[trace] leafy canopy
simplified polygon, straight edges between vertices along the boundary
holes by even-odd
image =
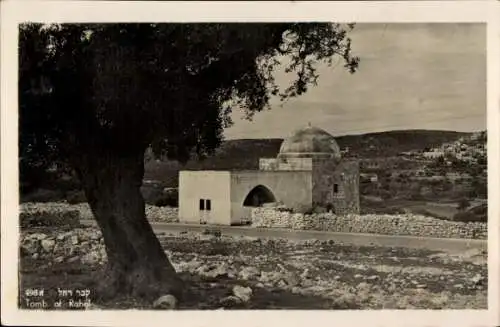
[[[330,64],[338,56],[352,74],[358,66],[358,58],[351,55],[351,42],[347,34],[354,26],[325,23],[222,23],[191,24],[70,24],[56,25],[24,24],[20,26],[20,75],[19,86],[21,158],[27,162],[47,163],[84,154],[112,154],[118,156],[144,151],[150,145],[156,154],[166,154],[169,158],[186,161],[193,152],[202,155],[212,152],[223,139],[222,130],[231,124],[230,115],[232,109],[238,107],[244,110],[248,118],[269,106],[270,99],[275,96],[282,100],[302,94],[318,80],[317,66],[322,62]],[[281,88],[274,79],[273,75],[279,65],[295,76],[291,84]]]

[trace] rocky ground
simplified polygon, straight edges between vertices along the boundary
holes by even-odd
[[[196,233],[186,233],[175,235],[158,235],[176,269],[189,284],[189,294],[185,300],[177,305],[179,309],[414,309],[485,309],[487,305],[487,255],[479,249],[452,255],[447,253],[413,249],[370,246],[359,246],[329,241],[293,241],[281,239],[267,239]],[[106,259],[100,232],[93,228],[58,230],[38,228],[23,232],[21,244],[21,286],[20,307],[30,306],[26,300],[34,299],[28,290],[44,288],[43,298],[51,305],[58,298],[57,289],[90,289],[91,308],[114,309],[161,307],[170,301],[168,296],[154,303],[145,303],[129,298],[104,300],[92,290],[96,289],[99,274]]]

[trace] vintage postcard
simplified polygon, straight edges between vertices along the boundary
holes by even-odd
[[[2,323],[6,325],[40,325],[111,326],[172,323],[185,326],[282,324],[301,327],[315,319],[325,324],[366,325],[375,321],[384,326],[415,325],[498,326],[499,228],[499,197],[500,11],[497,3],[488,1],[461,2],[107,2],[7,1],[2,4],[1,34],[2,226]]]

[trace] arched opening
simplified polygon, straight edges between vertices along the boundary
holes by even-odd
[[[243,206],[248,207],[259,207],[266,203],[271,203],[276,202],[276,198],[268,188],[262,185],[258,185],[249,192],[243,203]]]

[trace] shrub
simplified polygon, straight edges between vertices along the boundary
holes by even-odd
[[[86,203],[87,201],[85,194],[83,191],[71,191],[66,194],[66,200],[69,204],[73,204]]]
[[[325,208],[326,210],[326,212],[333,212],[334,210],[334,205],[332,203],[328,203]]]
[[[287,212],[292,213],[290,212],[294,212],[297,211],[293,209],[285,206],[278,206],[278,207],[274,209],[278,211],[279,212]]]
[[[487,215],[488,211],[488,207],[487,204],[483,204],[478,206],[477,206],[470,209],[469,211],[477,215]]]
[[[460,212],[456,213],[453,217],[453,221],[462,222],[481,222],[486,223],[487,221],[487,214],[482,214],[484,215],[479,214],[475,214],[470,211],[466,211],[468,212]]]
[[[145,203],[151,205],[156,205],[156,201],[157,201],[161,198],[162,194],[162,187],[157,185],[143,185],[141,188],[141,192],[143,196]]]
[[[34,191],[21,197],[21,202],[44,202],[42,203],[51,202],[58,202],[64,200],[64,196],[62,192],[60,191],[45,189],[38,189]]]
[[[438,219],[443,220],[450,220],[450,218],[448,217],[443,216],[430,211],[422,207],[417,207],[415,208],[411,208],[413,209],[409,210],[415,214],[417,214],[421,215]]]
[[[178,207],[178,194],[177,190],[170,190],[166,192],[165,192],[158,196],[159,197],[155,200],[154,205],[161,207],[165,206],[174,207]]]
[[[300,213],[305,215],[309,215],[313,213],[314,209],[312,206],[308,205],[300,205],[295,211],[296,213]]]
[[[457,205],[457,210],[462,211],[466,209],[470,206],[470,202],[465,198],[461,198]]]

